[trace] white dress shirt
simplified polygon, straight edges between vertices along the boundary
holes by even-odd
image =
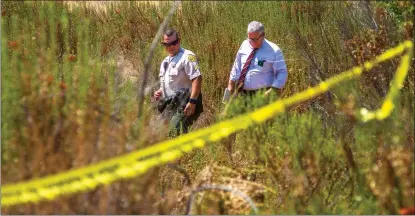
[[[285,85],[288,75],[285,62],[283,56],[282,52],[279,47],[275,44],[265,39],[264,40],[262,46],[258,49],[253,58],[247,72],[243,88],[245,90],[255,90],[268,87],[272,87],[282,89]],[[234,64],[230,73],[230,80],[237,82],[241,74],[241,71],[248,57],[253,49],[249,43],[247,38],[241,45],[239,49],[235,59]]]

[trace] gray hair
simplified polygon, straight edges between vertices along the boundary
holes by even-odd
[[[255,21],[253,21],[248,24],[247,34],[248,33],[252,33],[256,32],[263,33],[264,31],[264,25],[262,23]]]

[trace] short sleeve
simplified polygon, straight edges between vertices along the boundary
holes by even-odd
[[[192,54],[188,54],[185,60],[185,71],[190,80],[192,80],[197,77],[201,75],[201,74],[198,61],[196,56]]]

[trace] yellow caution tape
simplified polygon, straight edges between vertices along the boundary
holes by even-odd
[[[363,109],[357,113],[358,118],[365,122],[371,120],[376,119],[381,120],[389,116],[394,106],[393,99],[397,96],[407,74],[413,54],[413,44],[410,40],[405,42],[385,52],[372,61],[366,63],[362,66],[353,68],[329,79],[316,86],[296,94],[291,97],[279,100],[252,112],[238,116],[234,118],[217,123],[207,128],[198,130],[194,132],[177,137],[176,139],[165,141],[147,148],[85,167],[68,171],[64,173],[54,175],[15,184],[2,186],[1,196],[1,203],[5,207],[26,203],[36,203],[43,200],[52,200],[62,195],[67,195],[92,190],[98,186],[111,184],[117,180],[131,178],[147,172],[150,168],[173,161],[196,148],[202,148],[208,142],[214,142],[222,139],[237,131],[245,129],[255,124],[259,124],[273,117],[277,114],[285,111],[285,108],[312,98],[325,92],[341,82],[360,76],[364,71],[369,70],[382,62],[395,57],[400,54],[406,52],[402,58],[396,74],[391,84],[390,90],[380,109],[372,112]]]

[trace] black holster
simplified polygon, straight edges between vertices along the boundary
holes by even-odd
[[[158,111],[161,113],[163,113],[167,107],[170,110],[175,110],[179,108],[183,108],[184,109],[186,105],[189,100],[190,96],[190,90],[188,89],[178,89],[173,96],[167,97],[161,99],[157,106]]]

